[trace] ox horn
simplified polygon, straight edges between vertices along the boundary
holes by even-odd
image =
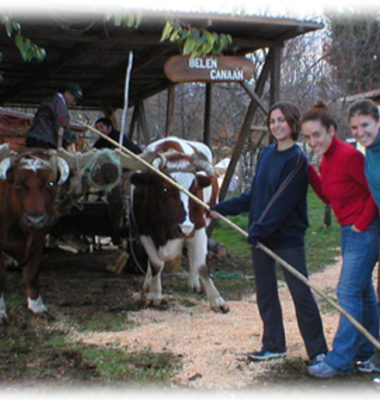
[[[208,163],[210,162],[198,158],[198,159],[195,160],[195,164],[197,171],[202,171],[206,172],[206,174],[210,176],[214,176],[215,175],[215,171],[214,168],[211,163]]]
[[[143,163],[137,159],[136,159],[129,155],[124,153],[119,149],[115,149],[115,154],[119,157],[122,168],[127,170],[134,171],[141,169],[144,167]],[[152,151],[146,150],[145,151],[137,156],[141,159],[142,159],[148,163],[151,164],[156,157],[157,157],[157,153]]]
[[[153,160],[152,165],[155,169],[162,170],[164,169],[167,163],[167,159],[164,154],[161,153],[157,153],[157,157]]]
[[[6,157],[8,158],[3,159],[0,164],[0,178],[3,180],[7,180],[7,173],[12,163],[11,157]]]
[[[61,157],[57,157],[57,162],[58,168],[60,172],[60,177],[57,183],[59,184],[57,185],[61,185],[66,182],[68,178],[70,173],[70,169],[68,164],[66,160]]]
[[[0,146],[0,160],[2,160],[9,156],[10,152],[10,147],[9,143],[5,143],[1,145]]]

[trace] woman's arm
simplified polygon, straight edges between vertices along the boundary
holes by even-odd
[[[235,215],[239,214],[243,212],[248,212],[250,205],[250,191],[247,191],[238,196],[234,197],[211,206],[211,210],[215,211],[222,215]]]
[[[309,182],[312,187],[314,191],[323,202],[327,205],[329,204],[329,200],[328,199],[323,192],[322,188],[322,184],[321,178],[319,174],[311,163],[309,163],[308,166],[308,176]]]

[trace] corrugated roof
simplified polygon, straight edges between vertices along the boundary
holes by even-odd
[[[4,31],[0,31],[0,48],[4,56],[0,66],[4,79],[0,85],[0,106],[36,106],[46,97],[70,81],[76,81],[82,86],[84,94],[83,109],[101,109],[106,104],[120,109],[124,103],[124,83],[129,51],[133,50],[134,56],[130,90],[130,105],[161,91],[172,83],[164,76],[163,65],[169,57],[179,54],[178,46],[168,42],[160,42],[161,32],[169,12],[145,12],[141,24],[136,30],[117,27],[111,22],[105,22],[104,14],[98,12],[73,14],[55,13],[39,13],[26,15],[16,14],[11,17],[22,24],[23,34],[47,50],[47,57],[43,63],[33,62],[27,63],[22,61],[19,52]],[[284,18],[275,18],[255,16],[235,16],[219,14],[171,13],[170,15],[192,25],[220,33],[230,33],[234,39],[233,46],[225,55],[243,55],[263,47],[280,45],[287,40],[322,27],[320,23]]]

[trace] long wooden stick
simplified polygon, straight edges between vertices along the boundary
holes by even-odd
[[[130,79],[133,62],[133,51],[129,52],[128,64],[126,72],[124,96],[124,105],[122,113],[122,121],[121,130],[119,134],[119,144],[123,143],[124,136],[126,136],[126,125],[127,115],[129,104],[129,91]]]
[[[339,304],[326,295],[324,292],[312,283],[303,275],[288,263],[263,244],[258,242],[257,247],[267,254],[284,267],[288,271],[295,276],[325,300],[351,322],[357,330],[361,333],[380,351],[380,342],[361,324]],[[77,122],[109,141],[116,146],[157,174],[187,195],[198,204],[207,210],[211,211],[210,207],[205,203],[162,172],[156,169],[150,164],[106,135],[92,127],[82,122],[78,121]],[[222,215],[217,213],[222,220],[246,238],[248,237],[248,233]]]

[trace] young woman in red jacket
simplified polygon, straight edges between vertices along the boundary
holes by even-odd
[[[338,302],[375,337],[379,338],[379,322],[376,296],[372,280],[372,273],[378,258],[379,236],[378,210],[369,190],[364,171],[364,156],[350,144],[342,141],[336,137],[337,126],[323,102],[319,102],[303,114],[301,128],[307,143],[317,156],[321,157],[318,173],[310,164],[309,169],[309,180],[314,190],[326,204],[330,204],[340,226],[340,237],[343,262],[337,290]],[[338,375],[347,375],[351,374],[357,361],[366,360],[374,353],[375,348],[344,316],[340,316],[339,325],[333,341],[333,348],[327,354],[323,361],[308,367],[308,373],[317,378],[328,378]]]

